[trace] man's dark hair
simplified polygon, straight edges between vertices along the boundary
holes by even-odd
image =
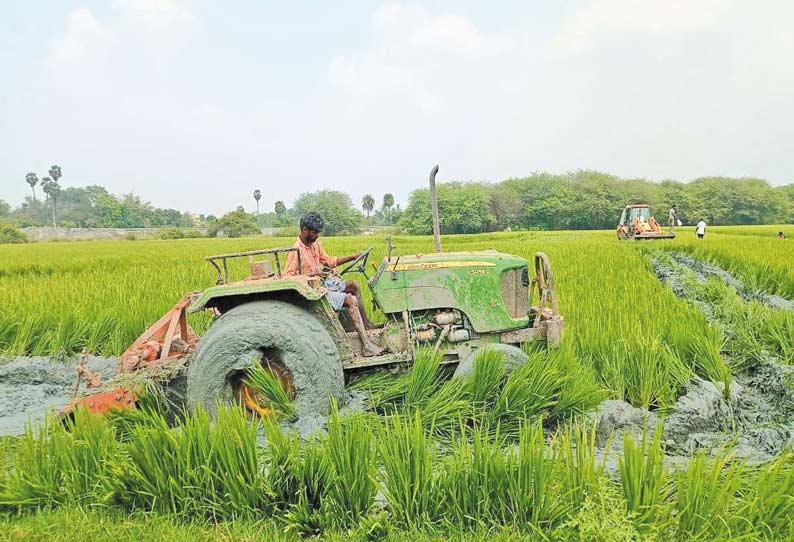
[[[310,230],[321,232],[324,226],[324,221],[322,217],[319,213],[315,212],[308,212],[301,217],[300,222],[300,229],[306,228]]]

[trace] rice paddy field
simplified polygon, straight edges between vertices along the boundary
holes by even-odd
[[[529,258],[540,249],[551,257],[565,330],[562,347],[552,352],[527,344],[528,362],[508,375],[498,353],[483,351],[468,379],[448,380],[433,352],[421,351],[413,368],[400,374],[375,373],[352,383],[367,398],[365,410],[334,409],[319,434],[302,438],[277,421],[250,419],[235,408],[223,409],[214,421],[202,411],[170,421],[155,398],[138,413],[99,418],[79,414],[71,427],[32,427],[21,437],[0,439],[0,540],[176,539],[295,540],[303,538],[359,540],[794,540],[794,291],[794,226],[711,227],[703,241],[685,227],[673,241],[619,242],[612,231],[521,232],[443,237],[444,251],[495,249]],[[203,259],[207,255],[289,245],[293,239],[247,238],[55,243],[0,246],[0,357],[43,356],[67,359],[83,349],[104,356],[116,356],[186,293],[213,285],[216,274]],[[327,253],[345,256],[374,245],[372,261],[379,262],[385,252],[385,239],[375,236],[324,238]],[[432,238],[399,236],[392,240],[402,255],[432,251]],[[197,314],[190,323],[200,335],[209,325],[209,317]],[[780,229],[790,239],[775,238]]]

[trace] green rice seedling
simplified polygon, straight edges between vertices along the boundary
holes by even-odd
[[[505,518],[504,505],[507,501],[508,474],[506,461],[500,445],[498,429],[494,439],[488,431],[475,427],[467,435],[463,430],[453,440],[450,455],[443,461],[438,479],[439,503],[439,516],[446,525],[453,529],[491,527]]]
[[[696,373],[715,383],[720,382],[724,383],[724,394],[726,398],[730,398],[732,377],[731,369],[721,356],[725,341],[721,329],[716,326],[710,325],[705,328],[702,334],[691,337],[689,344],[688,355],[692,361]]]
[[[471,402],[476,409],[486,409],[496,398],[505,378],[505,369],[503,361],[504,356],[502,352],[487,347],[480,350],[475,357],[473,371],[468,380],[467,384]]]
[[[770,462],[758,468],[748,491],[744,498],[744,504],[736,515],[740,519],[736,521],[741,529],[759,533],[769,540],[786,540],[794,536],[794,481],[794,452],[787,451]]]
[[[37,431],[29,425],[15,447],[11,461],[12,466],[4,478],[3,491],[0,495],[0,507],[36,507],[85,502],[104,504],[114,500],[117,489],[115,479],[124,464],[125,459],[113,427],[102,417],[78,409],[72,420],[67,421],[68,428],[58,423],[48,423]]]
[[[330,476],[330,468],[326,451],[321,442],[313,438],[301,445],[301,454],[299,488],[297,495],[297,501],[290,504],[283,516],[286,531],[300,534],[304,536],[315,535],[321,533],[325,524],[329,523],[324,516],[322,508],[322,499],[326,492]]]
[[[447,436],[457,428],[459,420],[472,418],[472,404],[469,398],[470,391],[468,381],[463,379],[449,379],[445,381],[441,369],[441,356],[430,349],[420,349],[410,370],[396,377],[371,376],[363,379],[357,383],[356,387],[369,391],[374,397],[377,411],[391,414],[398,413],[411,417],[416,412],[421,412],[420,418],[423,422],[426,430],[432,430],[438,434]]]
[[[705,450],[697,451],[685,469],[676,469],[675,500],[677,531],[682,539],[691,540],[699,540],[730,539],[734,533],[730,530],[731,517],[734,512],[734,501],[742,486],[742,476],[744,472],[744,463],[735,459],[729,446],[718,450],[714,458],[708,458]]]
[[[791,312],[779,311],[768,311],[765,326],[766,344],[785,362],[789,364],[794,364],[794,316]]]
[[[250,423],[238,408],[221,406],[212,421],[202,408],[183,418],[173,430],[162,416],[154,415],[151,423],[132,427],[128,449],[131,467],[124,472],[125,499],[129,506],[186,517],[208,517],[216,519],[231,519],[237,517],[252,517],[265,508],[267,493],[266,479],[262,474],[256,438],[256,426]]]
[[[561,373],[555,365],[547,363],[547,355],[542,351],[530,353],[527,363],[516,368],[508,377],[497,399],[485,414],[483,421],[484,425],[493,428],[500,426],[504,434],[517,436],[521,424],[524,419],[542,415],[556,404],[560,392],[568,376]]]
[[[547,352],[547,363],[556,367],[565,378],[557,395],[556,403],[547,416],[547,420],[563,420],[589,411],[595,407],[608,396],[607,391],[598,386],[597,376],[591,367],[585,365],[580,362],[571,342],[562,344],[559,348]]]
[[[588,426],[579,422],[571,424],[560,433],[557,438],[557,444],[563,465],[561,477],[561,487],[562,495],[569,504],[572,510],[577,510],[588,499],[592,499],[595,493],[603,486],[603,482],[605,465],[603,461],[599,462],[596,455],[596,422]],[[604,447],[607,452],[611,447],[611,439]]]
[[[691,376],[690,371],[671,348],[657,337],[650,338],[640,337],[617,341],[597,354],[595,366],[605,384],[615,386],[619,396],[635,406],[650,407],[663,407],[673,403],[678,394],[678,390],[684,388]]]
[[[213,476],[212,487],[215,491],[214,517],[229,519],[240,517],[256,517],[267,505],[267,483],[262,471],[262,460],[257,440],[258,424],[251,421],[237,408],[226,406],[220,409],[211,426],[210,437],[213,452],[205,467]]]
[[[327,434],[325,442],[330,468],[328,491],[325,497],[330,525],[337,527],[348,527],[353,525],[369,511],[373,504],[376,491],[373,474],[374,462],[372,440],[373,434],[366,417],[358,413],[348,416],[342,421],[335,404],[328,419]]]
[[[430,399],[442,384],[439,372],[440,372],[441,355],[426,348],[417,351],[414,362],[409,372],[405,376],[405,388],[404,405],[411,407],[414,406],[420,406]]]
[[[129,442],[132,428],[139,425],[146,425],[157,417],[166,415],[166,403],[164,397],[159,393],[143,393],[138,396],[135,409],[112,410],[105,416],[109,423],[113,425],[116,431],[117,438],[123,442]]]
[[[637,529],[625,511],[625,505],[621,496],[609,484],[606,478],[602,478],[598,487],[586,497],[582,504],[574,509],[572,515],[555,534],[557,540],[584,542],[648,542],[657,540],[654,536],[643,536]]]
[[[394,411],[394,405],[402,401],[406,391],[405,386],[405,379],[403,375],[399,375],[386,371],[375,371],[355,379],[351,385],[352,389],[360,390],[366,392],[368,404],[375,410],[382,413],[386,410]]]
[[[288,421],[294,421],[298,418],[297,411],[292,400],[284,386],[279,379],[269,368],[265,368],[256,358],[246,373],[245,383],[266,398],[268,404],[276,414],[278,416]]]
[[[535,532],[547,532],[558,525],[572,510],[561,493],[562,487],[558,480],[564,463],[558,451],[552,448],[547,448],[541,423],[525,422],[519,430],[518,448],[507,452],[506,473],[507,477],[506,500],[504,507],[506,514],[505,520],[509,519],[515,525],[519,527],[527,526]]]
[[[626,505],[627,513],[632,514],[637,525],[642,528],[648,528],[661,519],[662,512],[669,492],[667,486],[667,472],[663,464],[664,450],[661,443],[662,433],[662,427],[657,427],[654,431],[654,436],[650,440],[647,429],[643,431],[642,440],[638,445],[627,432],[623,438],[623,453],[618,459],[618,469]]]
[[[282,511],[297,501],[298,496],[301,492],[303,476],[302,468],[301,445],[298,434],[294,432],[283,432],[276,419],[264,419],[262,425],[267,443],[265,450],[267,486],[271,494],[271,502],[275,509]]]
[[[433,467],[433,457],[430,444],[426,436],[420,413],[416,412],[412,417],[404,420],[398,416],[393,416],[386,420],[385,429],[377,444],[378,456],[382,468],[376,476],[380,488],[388,503],[388,508],[395,521],[404,526],[413,527],[431,522],[435,519],[438,496],[435,484],[436,477]]]

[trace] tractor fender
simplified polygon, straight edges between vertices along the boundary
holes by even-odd
[[[303,302],[312,302],[321,300],[326,292],[319,286],[319,282],[303,276],[295,276],[276,279],[245,280],[233,283],[217,285],[206,289],[195,297],[188,309],[189,314],[210,308],[224,308],[221,312],[250,301],[268,299],[290,299]]]

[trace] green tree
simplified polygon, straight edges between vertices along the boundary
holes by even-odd
[[[371,194],[367,194],[362,197],[362,208],[366,213],[367,220],[369,218],[371,213],[374,208],[375,204],[375,199]]]
[[[57,184],[62,176],[62,171],[59,165],[52,165],[48,171],[49,175],[52,178],[53,182],[54,180]]]
[[[277,216],[277,217],[281,218],[286,215],[287,211],[287,209],[283,201],[279,200],[277,201],[276,201],[274,206],[274,210]]]
[[[23,243],[27,242],[27,236],[21,231],[12,225],[0,223],[0,244],[10,244]]]
[[[390,193],[386,193],[383,197],[383,201],[382,205],[385,213],[388,224],[391,224],[391,208],[394,204],[394,196]]]
[[[495,217],[491,214],[489,185],[482,183],[467,183],[451,182],[437,185],[437,192],[441,232],[446,234],[473,233],[492,231],[495,224]],[[422,188],[411,193],[408,204],[402,214],[400,225],[411,234],[432,234],[432,223],[429,190]]]
[[[255,189],[253,193],[253,196],[256,202],[257,215],[258,213],[259,215],[259,202],[261,198],[261,192],[259,189]]]
[[[320,212],[325,222],[324,233],[328,235],[356,234],[359,230],[363,216],[358,210],[353,207],[350,196],[342,192],[331,190],[322,190],[317,192],[301,194],[294,204],[294,212],[299,216],[310,211]]]
[[[46,196],[46,202],[51,214],[53,228],[57,228],[56,217],[56,203],[61,191],[60,185],[53,179],[49,177],[44,177],[41,182],[42,189]]]
[[[240,206],[234,211],[227,213],[220,219],[210,224],[208,230],[210,236],[215,237],[221,233],[225,234],[228,237],[239,237],[247,235],[253,235],[261,233],[256,221],[256,217],[252,214],[248,213]]]
[[[30,185],[32,192],[33,196],[33,200],[36,201],[35,187],[39,182],[37,174],[33,172],[26,173],[26,182]]]

